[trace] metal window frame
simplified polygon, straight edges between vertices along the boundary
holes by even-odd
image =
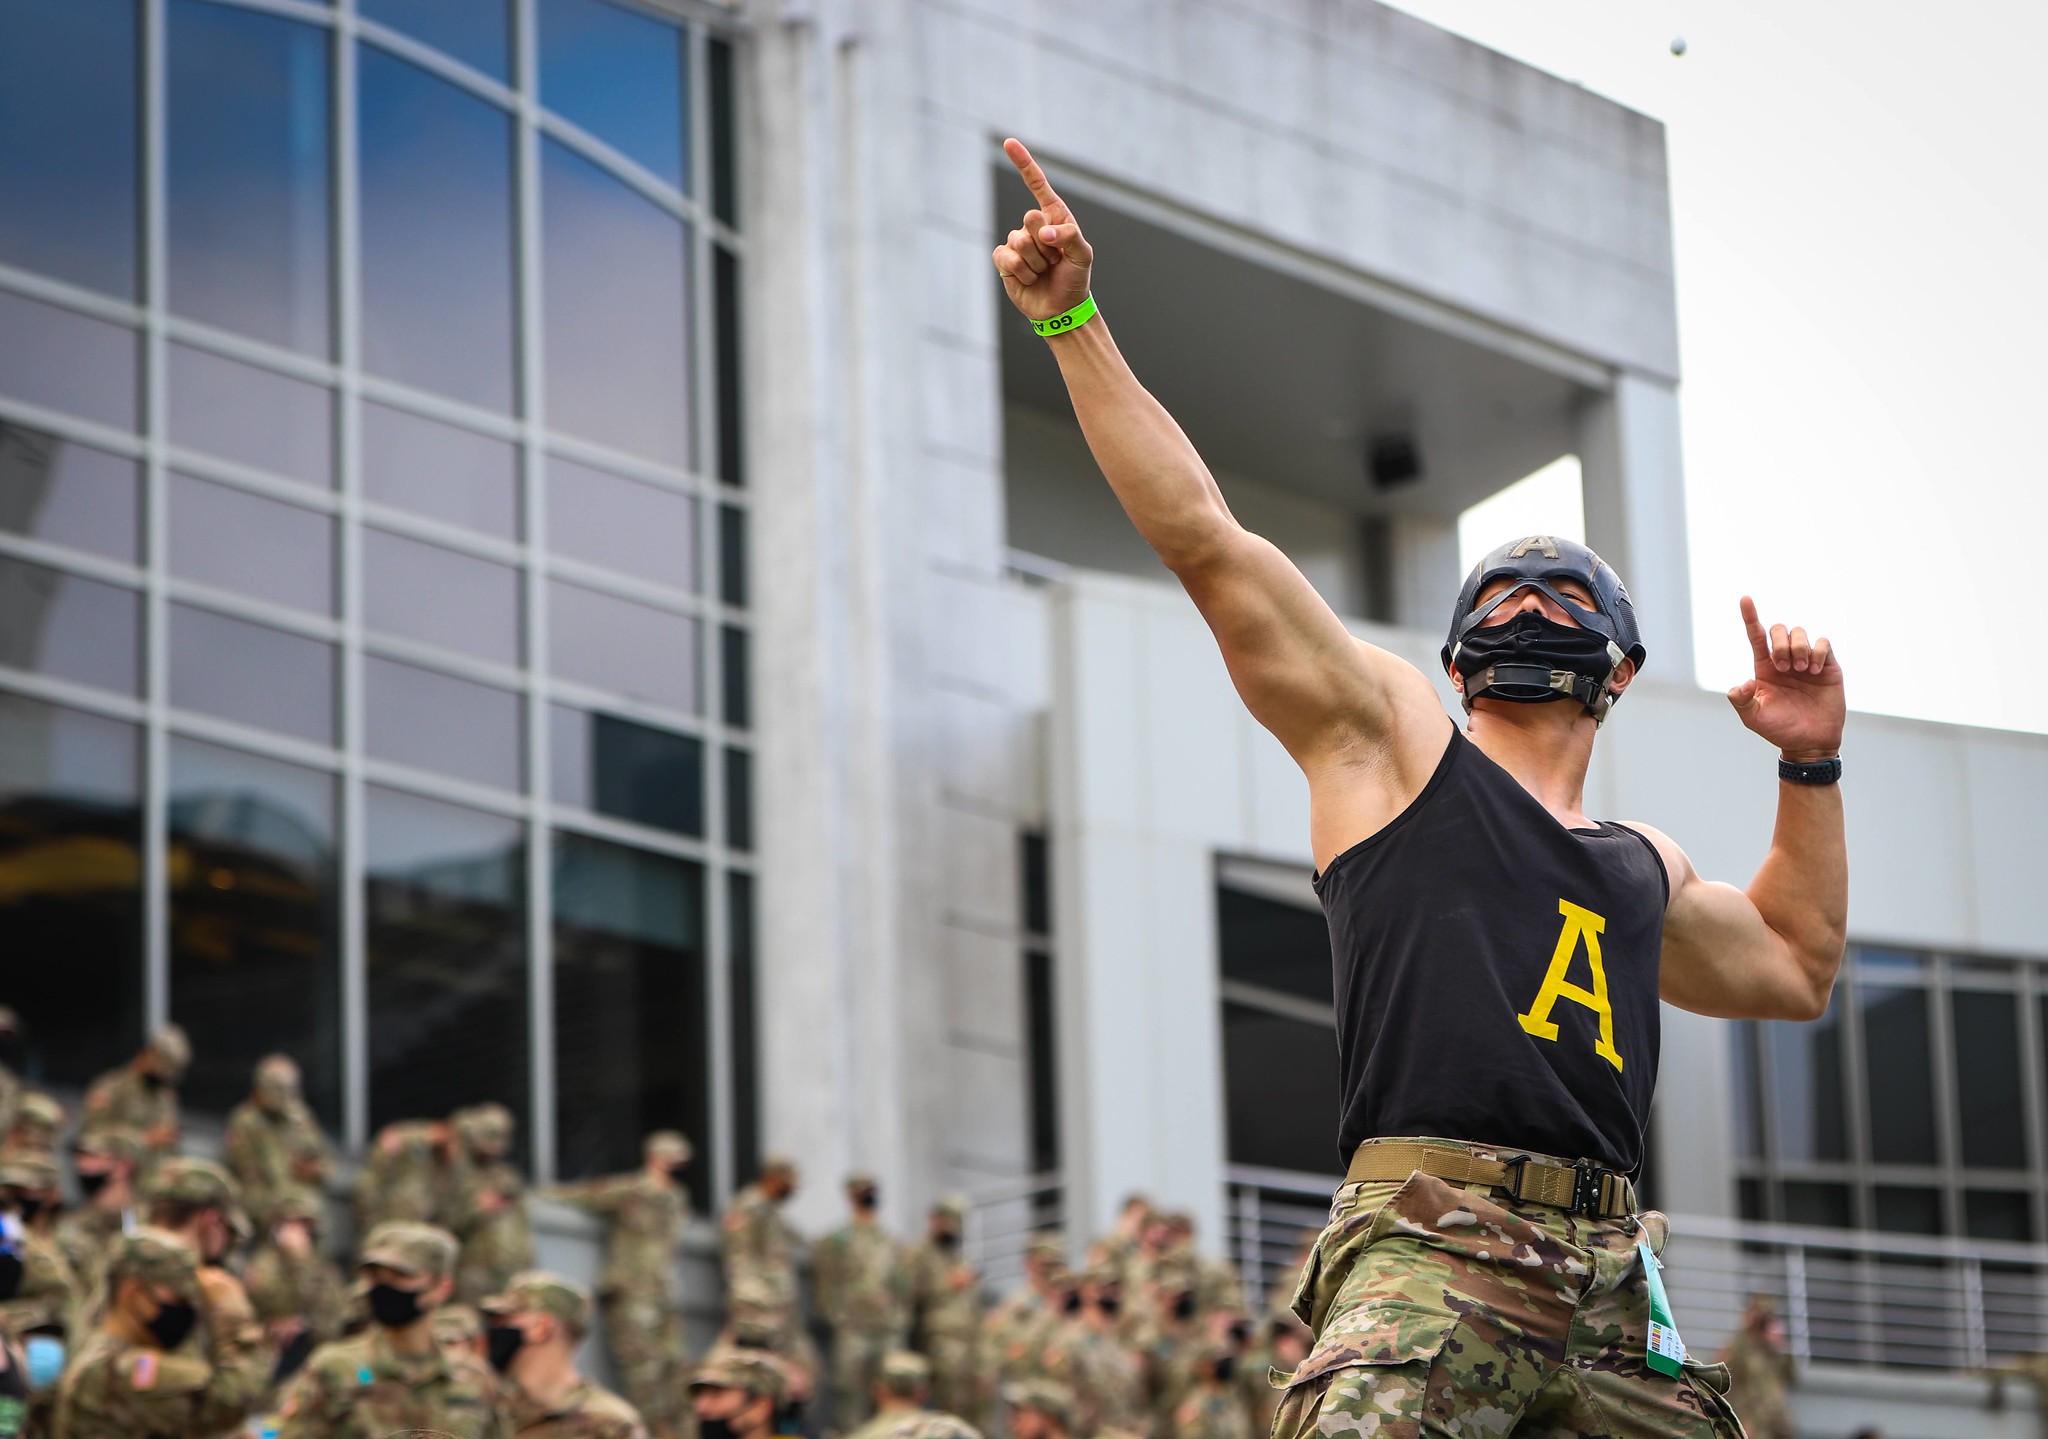
[[[736,17],[711,6],[672,0],[640,7],[681,27],[687,74],[693,195],[676,190],[603,141],[539,104],[538,0],[511,0],[509,83],[502,83],[358,11],[357,0],[207,0],[321,27],[328,31],[333,354],[313,356],[170,313],[167,292],[167,42],[171,0],[138,0],[141,140],[139,303],[0,264],[0,288],[135,331],[142,384],[136,432],[0,396],[0,418],[139,461],[142,549],[136,564],[24,536],[0,533],[0,553],[136,591],[142,599],[140,698],[0,666],[0,691],[137,724],[142,742],[144,1019],[153,1026],[170,1017],[169,760],[173,739],[192,738],[319,771],[338,781],[336,871],[339,894],[343,1132],[351,1146],[368,1139],[369,1094],[364,825],[370,785],[521,821],[525,841],[531,1163],[537,1180],[554,1178],[556,1162],[553,966],[553,835],[561,830],[700,864],[704,877],[707,1069],[711,1190],[721,1204],[738,1187],[728,873],[760,874],[755,856],[725,844],[725,750],[752,748],[751,732],[724,723],[722,625],[751,630],[749,612],[720,598],[718,506],[752,507],[749,492],[719,483],[712,246],[746,261],[746,238],[711,214],[707,45],[711,30],[740,52],[746,36]],[[357,47],[368,42],[499,108],[514,127],[515,414],[499,414],[363,372]],[[559,143],[685,224],[692,425],[690,467],[670,466],[547,429],[542,365],[541,142]],[[328,747],[171,706],[168,616],[174,603],[194,605],[335,645],[339,667],[335,746]],[[174,469],[336,519],[337,592],[332,614],[318,615],[173,576],[168,547],[168,487]],[[170,444],[166,360],[176,343],[324,387],[332,394],[332,490]],[[523,704],[525,787],[516,793],[380,759],[366,751],[365,660],[383,657],[503,689]],[[522,661],[514,667],[369,630],[364,622],[366,526],[517,568],[524,610]],[[601,709],[704,744],[705,835],[689,837],[555,803],[550,791],[551,708]],[[520,536],[509,541],[365,498],[361,407],[368,401],[516,445]],[[689,618],[699,624],[699,714],[686,714],[549,675],[548,590],[558,580]],[[547,551],[548,458],[554,455],[686,495],[696,504],[694,593]],[[744,65],[735,65],[733,109],[746,103]]]

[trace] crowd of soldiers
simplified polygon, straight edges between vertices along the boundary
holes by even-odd
[[[679,1288],[691,1144],[672,1130],[647,1135],[637,1170],[530,1191],[509,1158],[515,1123],[502,1105],[479,1104],[442,1119],[393,1122],[372,1138],[354,1177],[352,1206],[337,1206],[336,1154],[300,1094],[298,1066],[284,1054],[262,1059],[213,1159],[184,1152],[177,1086],[192,1056],[184,1033],[170,1025],[88,1088],[76,1121],[54,1097],[25,1086],[6,1061],[16,1018],[0,1008],[0,1439],[274,1435],[284,1439],[364,1439],[420,1428],[464,1439],[763,1439],[799,1434],[857,1439],[974,1439],[990,1428],[1019,1439],[1245,1439],[1268,1428],[1277,1395],[1266,1376],[1305,1357],[1308,1332],[1285,1310],[1249,1315],[1232,1271],[1195,1251],[1192,1221],[1134,1198],[1079,1268],[1059,1235],[1034,1234],[1023,1259],[1025,1284],[995,1306],[964,1250],[966,1202],[936,1202],[915,1244],[884,1231],[874,1175],[846,1178],[847,1222],[808,1246],[783,1215],[800,1177],[791,1159],[770,1155],[720,1218],[724,1324],[704,1354],[688,1353]],[[579,1207],[600,1222],[605,1250],[595,1290],[534,1267],[533,1198]],[[579,1345],[601,1331],[620,1395],[577,1371]],[[357,1238],[348,1275],[329,1256],[347,1226]]]

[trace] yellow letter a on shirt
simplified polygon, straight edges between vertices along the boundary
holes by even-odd
[[[1604,918],[1562,899],[1557,907],[1565,920],[1543,984],[1528,1012],[1517,1016],[1524,1030],[1535,1037],[1555,1042],[1560,1031],[1550,1015],[1560,997],[1591,1008],[1598,1016],[1600,1032],[1595,1051],[1621,1072],[1624,1063],[1614,1045],[1613,1018],[1598,936],[1604,931]],[[1593,979],[1591,991],[1567,981],[1567,972],[1583,938]]]

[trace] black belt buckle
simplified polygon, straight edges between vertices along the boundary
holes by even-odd
[[[1573,1198],[1569,1212],[1595,1218],[1602,1217],[1604,1182],[1613,1172],[1588,1160],[1579,1159],[1572,1167],[1574,1177]]]
[[[1517,1200],[1525,1199],[1522,1189],[1522,1180],[1527,1166],[1531,1161],[1531,1155],[1521,1154],[1508,1157],[1500,1161],[1505,1169],[1504,1187],[1511,1196]]]

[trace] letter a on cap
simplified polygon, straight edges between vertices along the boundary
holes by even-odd
[[[1539,548],[1545,557],[1554,560],[1560,558],[1554,539],[1548,536],[1538,535],[1523,539],[1509,552],[1509,558],[1516,559],[1522,558],[1531,548]]]

